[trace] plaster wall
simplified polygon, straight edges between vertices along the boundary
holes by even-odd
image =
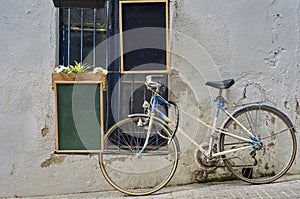
[[[299,79],[300,75],[299,58],[299,1],[290,0],[284,1],[277,0],[263,1],[204,1],[174,0],[172,4],[172,31],[171,64],[172,68],[171,83],[171,97],[177,100],[182,108],[193,115],[199,117],[205,121],[211,121],[212,102],[216,98],[217,90],[208,88],[204,85],[207,80],[219,80],[232,78],[236,81],[235,85],[225,92],[229,110],[233,110],[243,105],[254,102],[267,104],[277,107],[289,116],[296,127],[300,125],[299,114]],[[185,175],[177,176],[180,181],[201,180],[215,176],[221,175],[225,172],[221,168],[215,171],[199,169],[192,164],[194,147],[187,143],[185,147],[187,154],[182,157],[181,166],[182,171]],[[188,119],[183,119],[186,132],[199,141],[209,138],[209,133],[199,125],[197,130],[194,123]],[[299,155],[297,155],[295,162],[290,171],[292,173],[299,173]],[[185,142],[183,137],[180,142]]]
[[[51,75],[57,63],[57,10],[53,5],[52,1],[37,0],[19,1],[2,0],[0,10],[0,22],[1,26],[0,35],[0,59],[1,63],[0,86],[0,153],[0,197],[32,196],[100,190],[105,183],[98,167],[98,158],[90,156],[75,156],[55,155],[55,126],[54,97],[51,84]]]

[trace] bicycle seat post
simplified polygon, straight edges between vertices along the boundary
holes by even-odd
[[[223,89],[219,89],[219,96],[217,97],[222,97],[222,93]]]
[[[222,95],[223,89],[220,88],[219,91],[219,93],[215,100],[215,102],[216,102],[220,103],[217,105],[221,106],[225,106],[223,105],[227,102],[226,101]]]

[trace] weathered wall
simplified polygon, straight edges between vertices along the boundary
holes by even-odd
[[[299,1],[293,0],[243,1],[217,1],[203,0],[199,1],[185,0],[173,0],[172,5],[172,57],[171,61],[173,66],[171,82],[172,97],[178,101],[183,108],[195,116],[199,116],[205,121],[210,121],[210,117],[205,114],[212,114],[208,110],[212,108],[210,100],[214,99],[216,92],[204,86],[205,81],[232,78],[236,79],[236,84],[225,93],[229,102],[230,110],[241,105],[253,102],[261,102],[275,106],[288,115],[296,126],[300,125],[299,103],[300,99],[299,84],[300,75],[299,58]],[[180,169],[186,175],[176,176],[180,181],[188,181],[192,179],[200,180],[206,178],[211,171],[215,175],[216,171],[204,170],[196,166],[193,162],[194,147],[187,144],[185,148],[187,152],[183,156]],[[200,127],[196,130],[190,119],[182,122],[186,125],[185,131],[196,139],[200,141],[208,137],[209,133]],[[294,173],[299,173],[299,155],[290,171]],[[223,173],[222,169],[218,169],[217,173]],[[200,135],[195,135],[196,131],[200,132]]]
[[[51,75],[57,62],[56,58],[57,48],[57,12],[51,0],[12,1],[8,0],[2,0],[0,10],[0,60],[1,64],[0,83],[0,154],[0,197],[7,196],[24,196],[78,192],[82,191],[99,190],[103,183],[102,176],[98,167],[98,157],[84,156],[72,156],[54,155],[55,144],[54,101],[51,86]]]
[[[171,0],[171,27],[173,31],[171,44],[172,56],[171,95],[186,111],[209,121],[210,117],[205,115],[210,114],[211,103],[209,95],[215,93],[204,86],[204,82],[209,79],[235,78],[237,82],[226,94],[232,106],[255,101],[262,101],[278,107],[291,117],[296,126],[300,125],[299,90],[300,81],[299,52],[299,1],[293,0],[270,0],[266,1],[228,0],[223,1],[211,0]],[[0,196],[27,196],[95,191],[112,188],[104,181],[98,165],[98,157],[90,155],[53,155],[55,145],[54,102],[51,87],[51,74],[56,64],[57,42],[57,12],[51,1],[37,0],[21,1],[2,0],[0,10],[0,55],[1,69],[0,78],[1,82],[0,89]],[[180,166],[171,183],[184,183],[199,179],[208,174],[196,165],[193,158],[194,148],[182,138],[179,138],[185,151],[180,162]],[[189,119],[182,119],[182,123],[187,132],[198,140],[208,136],[207,131],[199,126],[195,126]],[[298,155],[295,164],[292,168],[292,172],[300,172]],[[200,135],[195,134],[202,131]]]

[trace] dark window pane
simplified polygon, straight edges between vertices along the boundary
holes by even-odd
[[[105,45],[100,49],[95,49],[99,44],[105,40],[106,36],[106,8],[101,9],[79,8],[60,8],[60,29],[59,31],[60,35],[59,60],[59,64],[63,65],[74,64],[74,61],[83,62],[88,64],[92,66],[105,66]]]

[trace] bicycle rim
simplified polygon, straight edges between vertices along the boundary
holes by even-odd
[[[264,105],[252,105],[239,110],[232,115],[257,137],[261,140],[263,144],[261,148],[254,149],[253,147],[224,155],[224,163],[233,174],[244,181],[255,184],[260,184],[273,182],[286,173],[291,166],[295,158],[296,152],[296,141],[295,130],[288,117],[278,110],[272,107]],[[220,151],[224,151],[237,148],[238,147],[249,146],[249,144],[232,138],[224,134],[221,134],[220,141]],[[231,119],[228,119],[224,124],[222,128],[226,131],[246,138],[244,131]]]
[[[178,163],[178,158],[177,147],[178,143],[174,139],[169,145],[167,142],[171,134],[164,125],[156,121],[153,122],[153,126],[151,132],[149,141],[147,146],[143,153],[139,156],[136,155],[141,151],[144,144],[147,130],[148,130],[147,117],[135,117],[133,118],[127,118],[116,124],[106,133],[104,140],[104,151],[100,155],[100,166],[103,174],[109,184],[119,191],[128,195],[147,195],[156,192],[168,183],[174,174]]]

